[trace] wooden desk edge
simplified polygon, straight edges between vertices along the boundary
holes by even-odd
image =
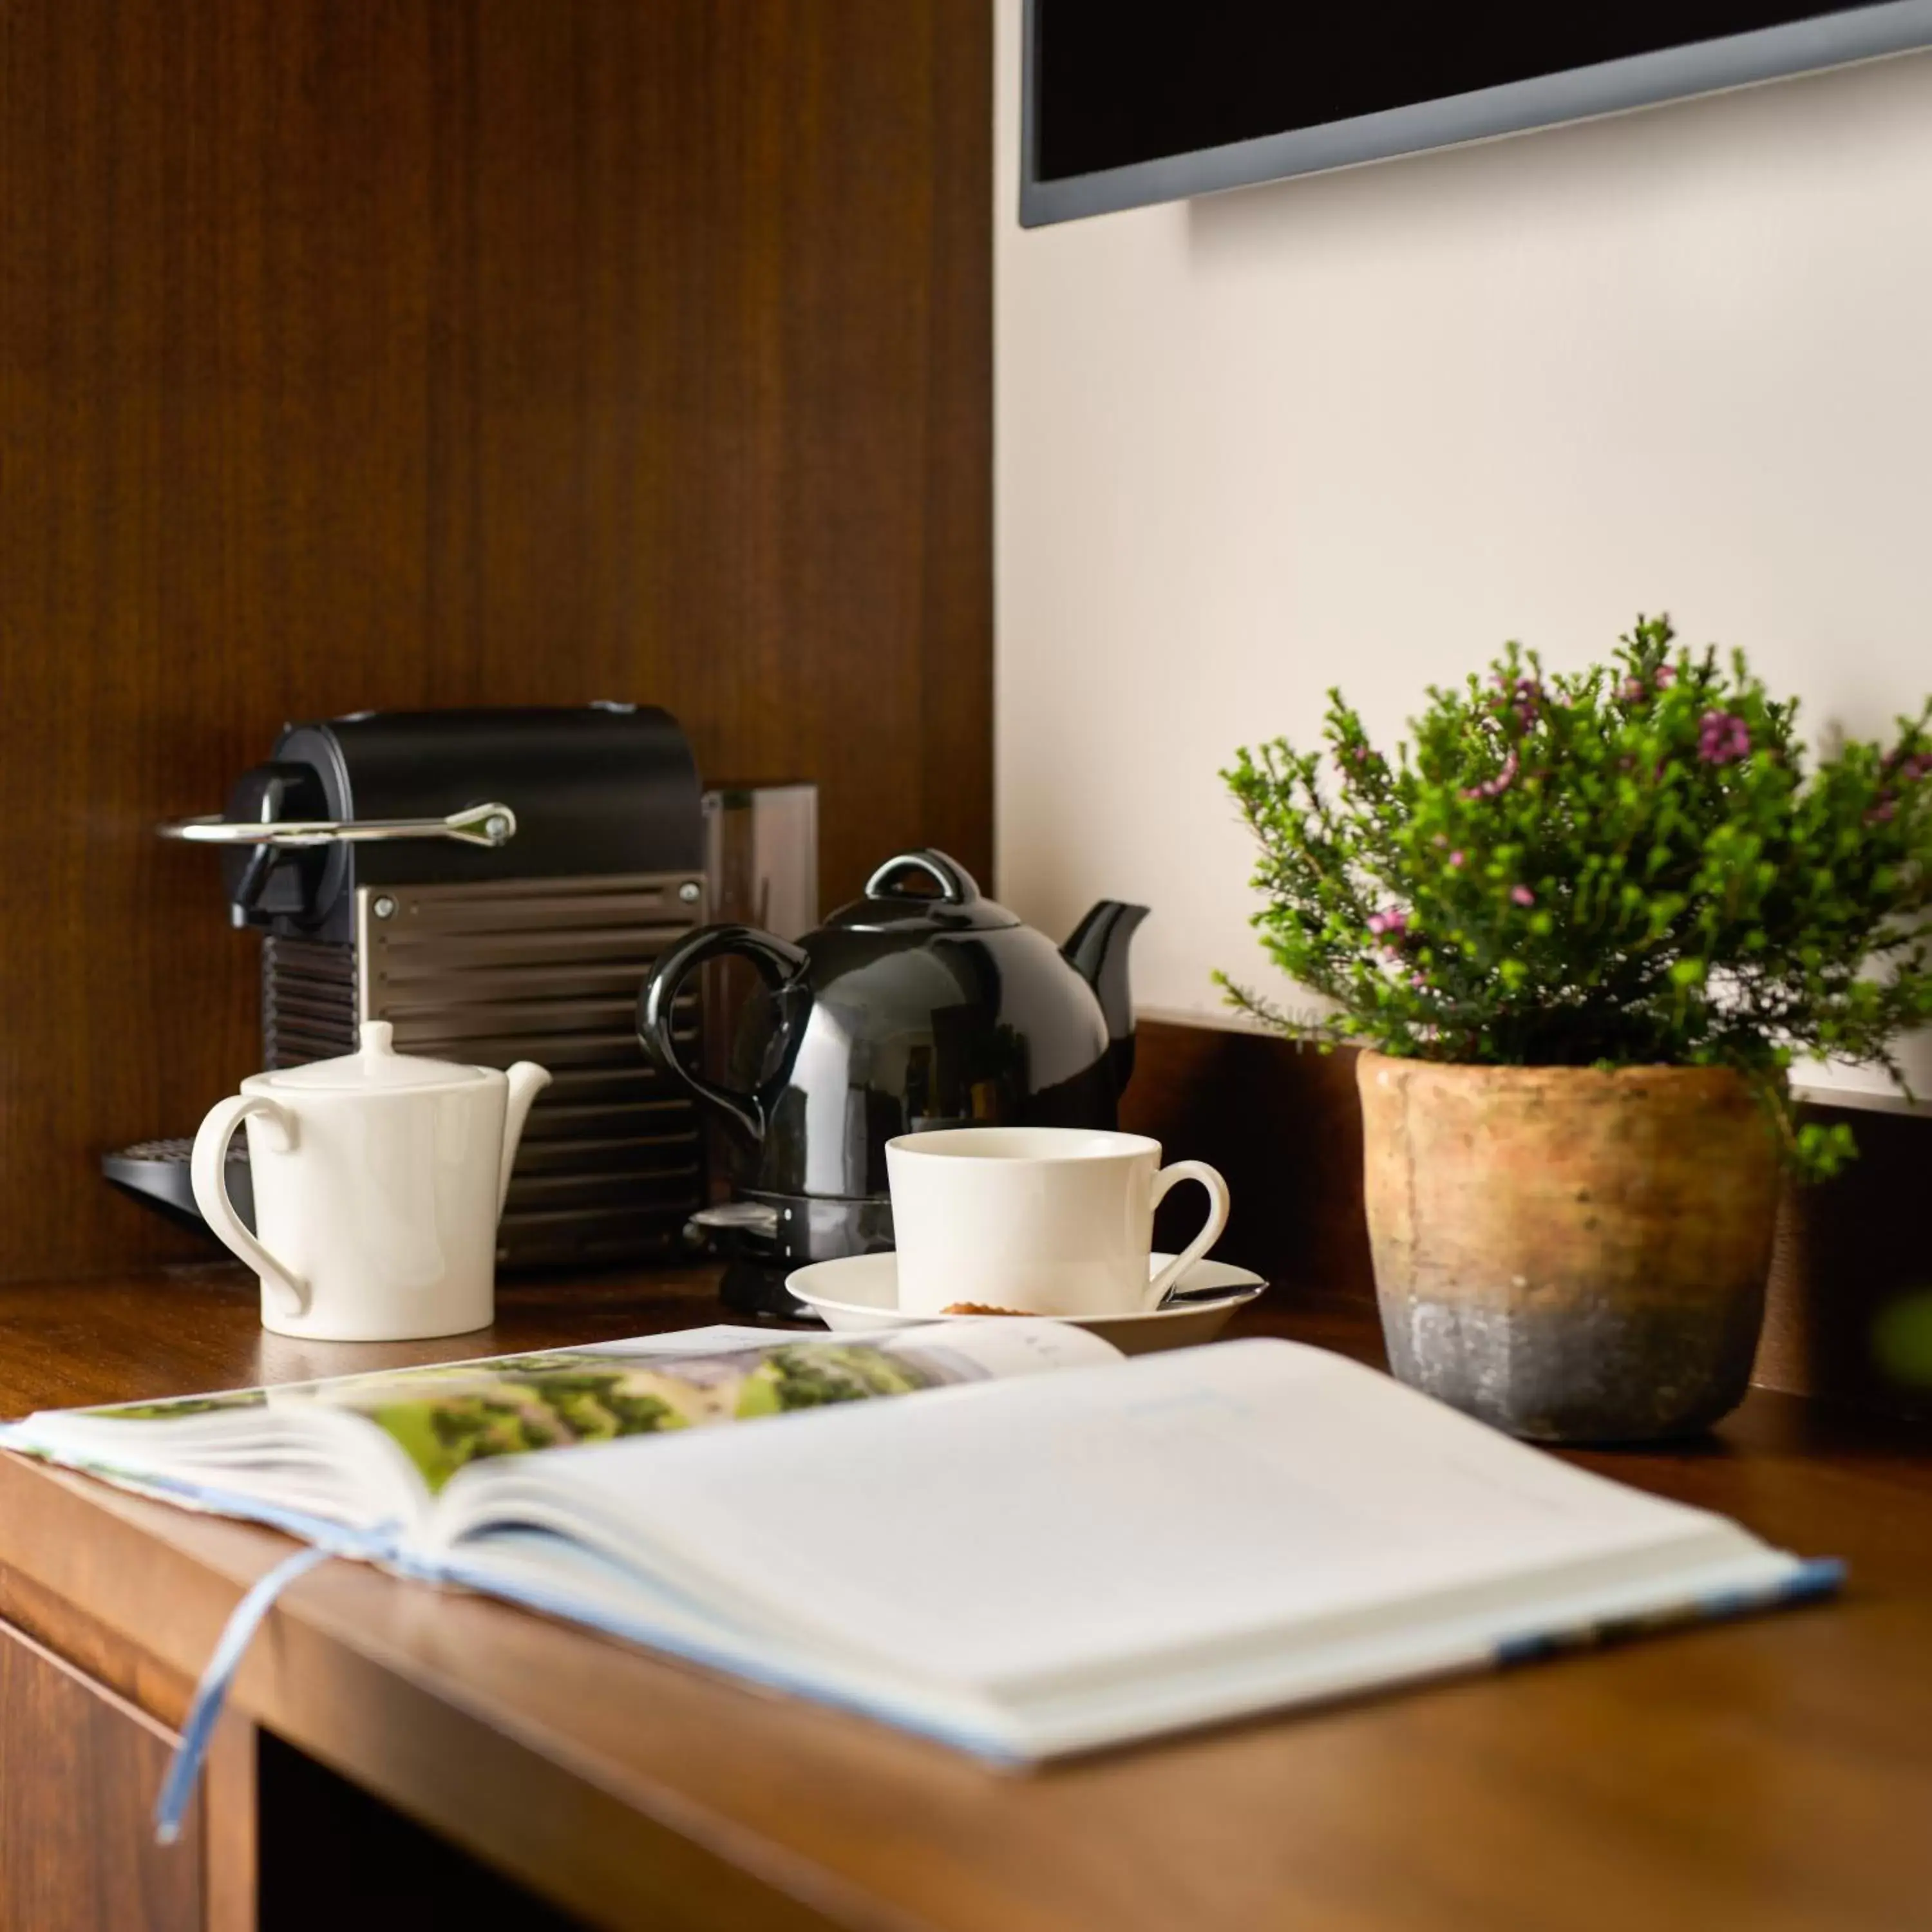
[[[459,1686],[428,1687],[364,1642],[351,1642],[303,1600],[298,1582],[254,1640],[232,1690],[230,1706],[415,1819],[592,1923],[620,1926],[903,1928],[907,1922],[879,1901],[669,1790],[607,1790],[592,1766],[469,1708]],[[0,1454],[0,1612],[48,1648],[99,1678],[102,1635],[128,1650],[112,1687],[170,1730],[179,1725],[191,1688],[241,1595],[291,1546],[278,1532],[211,1517],[183,1517],[171,1508],[7,1452]],[[186,1546],[208,1540],[224,1546],[212,1557]],[[576,1855],[559,1859],[559,1836],[567,1837]]]
[[[889,1932],[933,1924],[1083,1925],[1110,1900],[1137,1924],[1160,1900],[1083,1881],[1060,1892],[1028,1858],[1054,1856],[1046,1822],[1078,1816],[1090,1835],[1162,1797],[1165,1753],[1054,1781],[1035,1798],[982,1803],[974,1766],[856,1720],[715,1682],[703,1673],[478,1599],[442,1600],[345,1562],[303,1580],[256,1640],[236,1683],[236,1708],[442,1836],[593,1924],[659,1928],[837,1926]],[[164,1722],[175,1723],[234,1603],[289,1546],[269,1531],[183,1511],[12,1456],[0,1456],[0,1612],[81,1666],[101,1657],[120,1672],[107,1680]],[[1840,1425],[1798,1398],[1754,1396],[1725,1438],[1668,1462],[1670,1492],[1690,1494],[1738,1469],[1802,1492],[1804,1546],[1856,1479],[1868,1518],[1894,1526],[1900,1504],[1932,1506],[1927,1437],[1859,1424],[1849,1454]],[[713,1311],[704,1279],[663,1277],[524,1299],[486,1348],[451,1347],[443,1356],[556,1344],[563,1334],[627,1333]],[[1459,1711],[1499,1710],[1500,1690],[1438,1706],[1422,1699],[1373,1714],[1280,1720],[1318,1790],[1331,1777],[1322,1740],[1380,1736],[1370,1758],[1410,1763],[1414,1738],[1453,1738]],[[1352,1353],[1373,1353],[1369,1312],[1300,1295],[1257,1322]],[[155,1354],[108,1356],[86,1399],[105,1400],[138,1359],[146,1394],[206,1364],[172,1349],[158,1330]],[[1920,1696],[1895,1622],[1883,1686],[1869,1686],[1896,1731]],[[1274,1748],[1272,1722],[1203,1749],[1236,1765],[1264,1816],[1256,1752]],[[1588,1665],[1508,1694],[1509,1726],[1571,1682],[1588,1708]],[[256,1346],[251,1310],[212,1288],[202,1297],[235,1349]],[[883,1802],[934,1862],[914,1874],[870,1812]],[[1922,1605],[1932,1566],[1911,1552],[1894,1577]],[[958,1800],[957,1828],[924,1837],[908,1821]],[[621,1707],[650,1720],[649,1748],[626,1754],[640,1732],[605,1720]],[[1013,1857],[977,1838],[996,1820],[1016,1834]],[[102,1322],[130,1318],[111,1285],[98,1290]],[[839,1792],[850,1774],[854,1800],[815,1804],[813,1786]],[[1918,1885],[1914,1854],[1898,1859],[1897,1882]],[[37,1338],[32,1303],[16,1312],[18,1333]],[[1610,1472],[1642,1480],[1642,1455]],[[532,1696],[522,1671],[536,1664],[544,1689]],[[46,1381],[15,1383],[15,1395],[39,1396]],[[1370,1874],[1356,1903],[1382,1894]],[[1748,1883],[1731,1902],[1762,1898]]]

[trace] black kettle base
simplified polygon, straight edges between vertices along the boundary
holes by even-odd
[[[748,1186],[739,1190],[740,1200],[770,1210],[769,1233],[742,1244],[749,1259],[772,1258],[788,1268],[890,1250],[895,1244],[890,1200],[886,1194],[858,1197],[830,1197],[786,1193]]]
[[[694,1216],[687,1231],[727,1264],[718,1291],[724,1307],[734,1316],[758,1321],[816,1323],[812,1311],[785,1286],[789,1273],[809,1263],[888,1250],[892,1246],[890,1200],[884,1196],[843,1198],[784,1194],[741,1188],[734,1199]]]
[[[807,1305],[790,1293],[784,1283],[793,1264],[738,1258],[728,1263],[718,1289],[722,1306],[734,1318],[754,1322],[820,1326]]]

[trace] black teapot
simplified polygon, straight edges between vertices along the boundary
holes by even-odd
[[[796,944],[738,924],[700,928],[670,946],[655,963],[640,995],[638,1031],[647,1054],[666,1074],[736,1124],[749,1156],[739,1198],[774,1244],[774,1258],[794,1263],[873,1251],[892,1246],[884,1144],[901,1134],[964,1125],[1029,1124],[1112,1128],[1134,1057],[1126,952],[1145,908],[1102,901],[1061,948],[984,896],[966,869],[940,851],[926,850],[897,855],[874,872],[862,894]],[[700,964],[728,955],[745,958],[756,968],[763,986],[744,1010],[732,1063],[736,1088],[712,1082],[687,1063],[672,1020],[680,990]]]

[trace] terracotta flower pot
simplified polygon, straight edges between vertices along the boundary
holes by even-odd
[[[1634,1441],[1691,1432],[1724,1415],[1744,1394],[1761,1324],[1779,1180],[1775,1136],[1764,1112],[1735,1072],[1704,1068],[1490,1067],[1402,1060],[1364,1052],[1358,1067],[1364,1115],[1366,1199],[1382,1321],[1393,1367],[1402,1380],[1518,1436],[1555,1442]]]

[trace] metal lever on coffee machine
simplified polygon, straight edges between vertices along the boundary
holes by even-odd
[[[500,802],[487,802],[464,809],[442,818],[332,820],[229,820],[215,814],[164,824],[157,828],[160,836],[191,842],[225,846],[254,846],[282,849],[313,848],[334,844],[442,838],[493,849],[506,845],[517,833],[517,819],[511,807]]]

